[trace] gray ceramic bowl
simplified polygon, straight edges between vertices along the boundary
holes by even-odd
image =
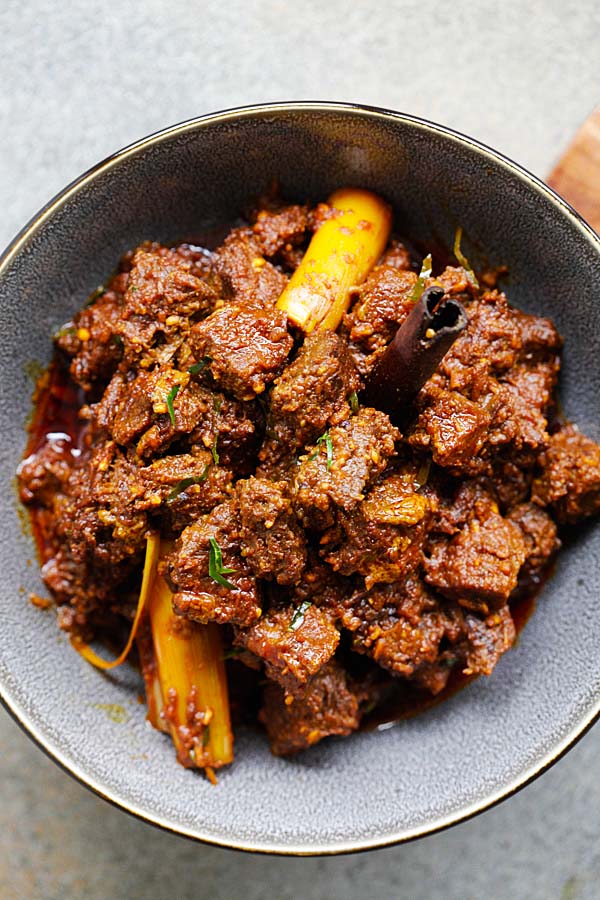
[[[231,847],[283,853],[332,853],[380,846],[430,833],[489,807],[539,774],[582,734],[600,712],[600,528],[588,526],[565,551],[516,647],[504,657],[490,680],[481,678],[441,706],[389,730],[326,742],[292,761],[273,758],[260,734],[238,733],[235,765],[220,776],[218,788],[176,764],[170,741],[150,729],[137,698],[141,680],[129,666],[107,677],[85,663],[58,633],[53,612],[42,612],[26,602],[26,592],[41,590],[31,537],[24,533],[10,479],[22,452],[31,392],[31,363],[49,360],[51,332],[77,309],[125,250],[148,238],[168,241],[233,219],[245,202],[277,176],[289,198],[323,198],[335,187],[351,182],[380,192],[392,201],[403,234],[449,242],[460,222],[473,247],[484,249],[488,262],[510,265],[510,298],[522,308],[553,317],[566,341],[562,390],[565,411],[593,437],[600,438],[600,370],[597,363],[600,328],[600,240],[561,199],[521,168],[475,141],[421,120],[381,110],[321,103],[300,103],[236,110],[201,118],[154,135],[113,156],[71,185],[34,218],[8,250],[0,266],[0,344],[3,388],[0,394],[0,454],[6,483],[0,520],[2,574],[0,645],[0,682],[4,702],[18,721],[57,762],[99,794],[144,819],[184,835]]]

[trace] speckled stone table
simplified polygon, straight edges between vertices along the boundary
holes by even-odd
[[[0,243],[4,244],[47,199],[87,167],[127,142],[177,121],[219,108],[269,100],[302,99],[354,100],[399,109],[437,120],[478,137],[543,176],[581,120],[600,99],[600,7],[595,0],[536,0],[528,5],[516,0],[445,3],[440,0],[402,0],[371,4],[306,1],[292,6],[283,0],[200,2],[189,0],[76,0],[59,5],[49,0],[1,0],[0,119]],[[451,830],[412,844],[356,856],[327,859],[280,859],[246,855],[193,844],[156,830],[105,804],[65,775],[27,739],[5,713],[0,713],[0,898],[95,899],[171,898],[335,900],[443,898],[447,900],[581,900],[600,896],[600,727],[588,734],[572,752],[540,780],[494,810]]]

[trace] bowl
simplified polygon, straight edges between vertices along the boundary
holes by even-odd
[[[28,592],[42,592],[32,539],[24,525],[14,488],[6,486],[0,523],[3,580],[0,639],[0,685],[4,703],[19,723],[53,759],[95,792],[144,820],[189,837],[246,850],[301,854],[334,853],[377,847],[431,833],[487,808],[540,774],[579,737],[600,713],[600,606],[600,527],[588,525],[566,546],[516,646],[501,661],[491,679],[479,678],[446,702],[388,730],[329,740],[294,759],[272,758],[263,735],[248,730],[237,733],[235,764],[221,773],[217,787],[176,763],[171,742],[146,724],[140,675],[129,665],[106,675],[92,668],[70,648],[51,611],[43,612],[26,601]],[[139,141],[91,169],[41,210],[8,248],[0,264],[0,343],[3,389],[0,393],[0,454],[7,483],[18,464],[25,443],[25,422],[31,408],[32,369],[49,361],[52,332],[78,308],[126,250],[146,239],[169,241],[233,221],[245,203],[278,177],[286,197],[320,199],[340,185],[357,184],[385,195],[393,205],[400,232],[419,240],[450,244],[458,223],[464,227],[467,250],[477,261],[510,266],[509,299],[524,310],[551,316],[565,338],[562,402],[564,409],[592,438],[600,439],[600,369],[597,362],[600,330],[600,239],[562,199],[516,164],[475,141],[433,123],[380,109],[329,103],[287,103],[233,110],[194,119]]]

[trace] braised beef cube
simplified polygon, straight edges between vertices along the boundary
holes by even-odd
[[[533,479],[533,468],[535,461],[535,454],[528,457],[522,454],[512,458],[504,454],[494,459],[491,475],[498,500],[502,508],[509,509],[521,503],[529,498]]]
[[[336,509],[350,510],[364,498],[364,492],[384,469],[395,448],[395,441],[399,439],[399,432],[391,423],[387,415],[375,409],[362,406],[357,414],[330,429],[308,453],[303,457],[296,473],[294,489],[296,510],[302,523],[307,527],[325,528],[333,524]]]
[[[348,397],[359,388],[358,375],[349,354],[345,341],[333,332],[326,330],[313,332],[307,336],[296,357],[277,380],[270,394],[270,426],[274,433],[271,439],[277,446],[278,455],[295,451],[320,436],[327,426],[338,424],[350,415]]]
[[[278,682],[287,692],[295,690],[318,672],[332,657],[338,645],[340,635],[328,616],[316,606],[307,603],[300,606],[272,610],[248,629],[238,631],[234,643],[248,650],[264,661],[267,677]]]
[[[548,448],[538,458],[543,473],[534,481],[531,500],[541,506],[551,506],[559,522],[572,523],[600,511],[600,446],[592,440],[580,433],[575,425],[568,425],[552,436]]]
[[[348,511],[339,509],[336,528],[324,535],[321,542],[324,546],[325,559],[334,569],[345,575],[359,573],[364,576],[368,588],[378,582],[392,582],[404,578],[420,564],[423,545],[430,519],[431,501],[427,496],[415,489],[415,473],[409,471],[403,474],[394,474],[375,486],[367,495],[364,500]],[[334,548],[332,553],[328,548],[332,543]]]
[[[299,526],[284,482],[272,482],[252,477],[237,484],[239,502],[240,524],[240,541],[243,555],[256,577],[270,580],[275,579],[280,585],[294,585],[300,579],[306,560],[306,543],[303,530]]]
[[[354,589],[352,581],[339,575],[317,555],[316,551],[308,547],[306,567],[299,582],[295,585],[291,594],[291,598],[295,606],[300,606],[306,602],[324,609],[335,619],[340,617],[344,602]]]
[[[143,500],[137,502],[138,508],[143,502],[144,508],[150,510],[160,508],[160,512],[165,516],[171,530],[179,531],[196,520],[200,515],[208,513],[216,506],[227,498],[232,488],[232,472],[223,466],[215,466],[210,451],[200,451],[197,455],[183,454],[164,457],[141,469],[141,474],[146,486]]]
[[[519,526],[525,541],[527,555],[519,575],[520,580],[524,581],[530,585],[538,582],[551,559],[560,547],[561,543],[557,535],[557,529],[555,523],[544,510],[532,503],[522,503],[511,510],[507,518]]]
[[[399,675],[409,677],[415,669],[427,662],[434,662],[437,657],[439,644],[448,631],[452,632],[453,622],[440,608],[438,602],[427,590],[418,577],[412,577],[403,582],[376,586],[366,591],[359,591],[347,599],[339,611],[339,623],[353,634],[352,648],[356,651],[368,654],[381,666]]]
[[[411,271],[406,271],[388,264],[376,267],[361,286],[355,289],[353,306],[345,318],[344,327],[347,332],[353,358],[362,375],[368,373],[394,336],[397,330],[407,317],[413,305],[411,297],[417,281],[417,275]]]
[[[309,228],[308,215],[308,207],[299,205],[289,205],[273,211],[265,209],[259,211],[252,229],[253,234],[258,240],[262,253],[267,257],[273,257],[289,245],[289,249],[302,243]]]
[[[123,294],[116,290],[107,290],[90,305],[83,308],[74,318],[73,323],[69,323],[57,333],[56,345],[72,359],[70,372],[72,379],[86,391],[91,391],[96,385],[108,383],[122,357],[122,344],[117,335],[123,308]]]
[[[219,392],[207,393],[205,394],[207,402],[204,414],[188,438],[190,445],[195,448],[216,451],[219,465],[231,468],[239,477],[248,474],[255,469],[257,451],[263,434],[263,417],[258,403],[235,400]]]
[[[47,440],[33,453],[22,461],[18,470],[19,491],[21,502],[28,504],[34,502],[43,506],[51,507],[54,495],[61,490],[68,480],[76,459],[71,452],[72,445],[65,434],[64,438]]]
[[[413,673],[411,677],[411,682],[420,688],[424,689],[434,696],[438,694],[446,688],[448,681],[453,670],[457,665],[459,661],[453,650],[441,652],[433,663],[424,663],[417,668]]]
[[[213,270],[221,281],[224,299],[248,307],[267,309],[274,307],[287,283],[287,277],[264,258],[262,242],[259,235],[255,235],[251,228],[243,227],[232,230],[223,243],[215,252],[213,258]]]
[[[185,529],[176,543],[173,551],[162,566],[163,571],[174,591],[173,604],[174,611],[178,614],[199,622],[215,621],[220,624],[228,622],[245,626],[252,624],[261,614],[261,603],[258,586],[250,568],[240,551],[240,524],[235,501],[231,500],[223,503]]]
[[[467,313],[469,321],[468,326],[455,342],[440,364],[440,372],[450,380],[450,387],[461,392],[470,389],[474,376],[483,361],[488,374],[498,377],[505,374],[521,361],[530,366],[541,360],[549,361],[554,365],[561,346],[561,339],[550,320],[530,315],[512,308],[504,295],[494,290],[483,294],[479,299],[468,306]]]
[[[128,381],[119,372],[115,375],[97,412],[97,418],[107,429],[114,440],[125,447],[151,425],[153,419],[152,394],[161,376],[160,370],[148,371],[142,369],[132,381]]]
[[[425,580],[447,597],[457,600],[460,604],[486,613],[490,609],[497,609],[504,605],[517,584],[518,573],[527,555],[527,548],[519,526],[500,515],[494,501],[481,499],[475,502],[472,516],[457,534],[449,540],[441,540],[431,545],[431,556],[424,560]]]
[[[418,667],[424,663],[432,663],[437,659],[440,642],[445,633],[445,619],[442,613],[433,612],[424,614],[417,625],[402,617],[389,627],[382,629],[381,635],[374,641],[371,653],[372,657],[381,666],[399,675],[411,676]]]
[[[181,332],[186,332],[195,319],[206,316],[214,307],[218,296],[209,284],[191,273],[192,264],[173,251],[164,253],[154,251],[139,250],[133,257],[121,320],[118,331],[124,343],[126,359],[138,360],[140,356],[153,359],[164,343],[168,343]]]
[[[231,392],[240,400],[250,400],[264,391],[265,387],[279,374],[294,343],[287,331],[285,313],[279,310],[265,310],[246,308],[233,304],[219,309],[206,319],[193,327],[192,334],[192,344],[198,358],[210,358],[210,371],[217,384],[224,390]]]
[[[504,606],[496,612],[482,619],[470,614],[465,616],[466,637],[465,656],[466,665],[464,670],[465,674],[477,674],[490,675],[495,667],[501,655],[509,649],[514,642],[516,634],[511,614],[508,606]]]
[[[477,457],[487,439],[492,417],[485,407],[472,401],[455,391],[440,391],[435,399],[418,417],[409,439],[411,446],[431,452],[435,463],[445,467],[460,468],[469,471],[475,467],[476,472],[480,467]]]
[[[292,703],[279,685],[268,685],[264,692],[263,703],[259,718],[266,728],[272,752],[279,756],[292,754],[309,747],[330,735],[347,735],[358,728],[360,721],[359,698],[349,685],[346,673],[340,665],[333,660],[318,671],[307,683],[294,694]]]
[[[379,266],[386,266],[401,270],[409,270],[413,268],[413,260],[411,251],[408,246],[397,239],[391,239],[379,262]]]

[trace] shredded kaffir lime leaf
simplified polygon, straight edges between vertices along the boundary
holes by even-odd
[[[426,283],[426,279],[430,277],[432,273],[432,257],[429,253],[423,260],[420,272],[417,281],[409,298],[412,303],[417,303],[424,291]]]
[[[309,461],[313,460],[318,456],[321,444],[325,443],[327,456],[327,471],[330,471],[333,461],[333,443],[329,431],[327,431],[316,440],[317,449],[308,457]]]
[[[297,608],[294,612],[288,630],[293,632],[299,629],[303,623],[307,611],[312,604],[311,601],[304,600]]]
[[[106,289],[103,285],[99,285],[93,292],[85,303],[85,307],[89,307],[95,304],[98,299],[106,293]]]
[[[219,414],[222,405],[223,399],[215,395],[213,395],[213,408],[216,413]]]
[[[209,553],[209,575],[212,580],[221,585],[230,589],[234,589],[235,585],[228,581],[224,576],[228,574],[233,574],[235,570],[227,567],[223,567],[222,554],[220,547],[214,537],[209,537],[210,548]]]
[[[168,411],[172,426],[175,427],[175,415],[173,402],[178,393],[180,389],[180,385],[176,383],[170,390],[167,396],[166,401]]]
[[[205,466],[204,470],[200,476],[190,476],[183,479],[176,484],[170,493],[167,498],[167,503],[169,503],[190,486],[202,483],[207,479],[210,466],[210,462]]]
[[[472,283],[475,287],[479,287],[479,284],[474,272],[468,260],[461,251],[461,243],[463,231],[462,226],[459,226],[456,231],[454,243],[453,254],[458,262],[466,271]]]
[[[349,397],[349,402],[352,414],[355,415],[359,412],[359,402],[358,397],[356,391],[353,391]]]
[[[213,359],[209,356],[204,356],[198,363],[194,364],[187,369],[188,373],[193,375],[198,374],[204,370],[208,366]]]
[[[66,324],[61,327],[54,335],[54,340],[57,340],[63,337],[76,335],[77,330],[74,326],[70,324]]]
[[[210,449],[213,459],[214,465],[217,466],[219,465],[220,457],[217,449],[218,437],[218,432],[214,438],[213,442]]]

